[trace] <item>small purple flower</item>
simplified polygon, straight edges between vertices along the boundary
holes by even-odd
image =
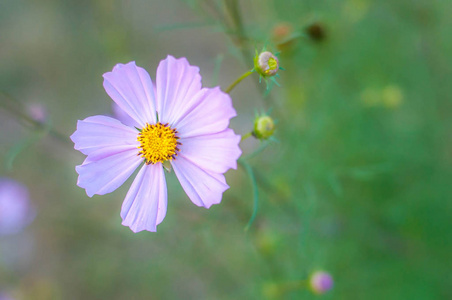
[[[22,184],[13,180],[5,178],[0,178],[0,236],[14,234],[19,232],[24,228],[34,219],[35,215],[34,209],[32,209],[29,198],[29,194],[27,188]]]
[[[309,282],[311,289],[313,292],[318,294],[322,294],[328,291],[332,288],[334,283],[333,280],[332,276],[328,273],[323,271],[317,271],[312,274],[310,278]]]
[[[156,232],[156,226],[164,220],[167,208],[167,192],[163,164],[169,161],[184,190],[194,204],[208,208],[212,205],[220,203],[224,191],[229,188],[223,175],[228,169],[237,167],[237,159],[242,154],[238,145],[241,138],[228,128],[230,118],[236,116],[230,97],[218,88],[202,88],[199,68],[190,65],[185,58],[176,59],[169,55],[165,60],[161,61],[157,70],[155,89],[148,73],[133,62],[115,65],[113,71],[104,74],[104,88],[120,109],[136,122],[137,126],[128,126],[115,119],[104,116],[94,116],[78,122],[77,129],[71,137],[75,144],[74,148],[87,156],[82,165],[75,167],[79,176],[77,184],[86,190],[87,195],[91,197],[95,194],[102,195],[114,191],[125,182],[138,167],[142,165],[127,194],[121,209],[122,224],[130,227],[133,232],[145,230]]]
[[[26,105],[26,110],[28,115],[35,121],[41,123],[46,123],[48,114],[46,109],[45,106],[39,103],[30,103]]]

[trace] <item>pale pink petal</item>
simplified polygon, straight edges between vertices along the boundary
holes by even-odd
[[[76,170],[79,175],[77,184],[81,187],[85,189],[88,196],[91,197],[95,194],[102,195],[114,191],[126,181],[142,161],[144,160],[138,156],[138,150],[130,147],[131,146],[116,146],[114,147],[106,147],[95,151],[90,154],[82,165],[76,167]]]
[[[93,116],[77,122],[77,129],[71,136],[71,138],[74,143],[74,148],[86,155],[101,148],[122,145],[130,145],[130,148],[136,148],[140,145],[137,140],[138,132],[137,130],[124,125],[116,119],[104,116]]]
[[[189,65],[188,61],[184,58],[176,59],[169,55],[166,59],[161,61],[157,69],[156,82],[156,88],[157,108],[159,119],[162,123],[166,123],[173,124],[178,118],[182,114],[190,107],[193,98],[201,89],[201,77],[199,73],[199,68],[194,66]]]
[[[241,151],[238,145],[240,141],[241,137],[234,134],[233,130],[227,129],[218,133],[187,138],[183,138],[178,141],[182,143],[180,147],[180,153],[191,161],[205,170],[217,173],[225,173],[229,168],[237,169],[237,159],[241,156]]]
[[[144,127],[146,123],[156,123],[156,118],[155,101],[153,85],[149,74],[143,69],[135,65],[135,62],[130,62],[126,64],[119,64],[115,66],[112,72],[108,72],[103,75],[104,79],[104,87],[109,96],[117,103],[119,107],[137,122],[142,127]]]
[[[112,102],[112,108],[114,117],[120,121],[121,123],[130,127],[136,128],[140,128],[140,125],[132,118],[125,112],[114,102]]]
[[[176,175],[180,182],[185,192],[194,204],[208,208],[213,204],[217,204],[221,202],[223,192],[229,188],[222,174],[206,171],[183,156],[184,155],[179,155],[176,160],[172,160],[172,165]]]
[[[220,132],[226,129],[229,125],[230,118],[236,116],[236,112],[232,105],[232,101],[228,94],[224,93],[218,87],[210,89],[203,89],[195,95],[195,97],[190,100],[191,106],[179,115],[177,121],[173,124],[173,128],[177,128],[180,137],[183,138]]]
[[[121,216],[123,220],[122,224],[130,227],[133,232],[138,232],[144,230],[155,232],[156,226],[162,222],[166,214],[167,206],[167,190],[162,163],[158,163],[154,165],[144,165],[139,172],[128,192],[122,206],[121,212]]]

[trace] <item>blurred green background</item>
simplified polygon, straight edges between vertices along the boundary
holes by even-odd
[[[0,289],[16,299],[448,299],[452,299],[451,169],[452,155],[451,97],[452,63],[452,1],[407,0],[352,0],[338,1],[296,0],[206,1],[99,0],[5,0],[0,3],[0,91],[0,101],[22,112],[31,104],[44,105],[53,128],[68,137],[75,129],[77,120],[98,114],[112,114],[111,101],[102,86],[102,75],[116,64],[134,60],[155,78],[156,66],[168,54],[185,58],[200,68],[204,86],[225,88],[254,64],[249,55],[263,46],[280,53],[280,87],[274,86],[267,96],[256,75],[245,79],[231,94],[238,115],[230,124],[239,135],[251,131],[255,112],[272,110],[271,116],[278,120],[275,138],[260,154],[247,160],[255,172],[259,189],[259,211],[248,232],[244,230],[253,212],[252,184],[244,168],[227,172],[230,189],[225,192],[222,203],[207,210],[195,206],[189,201],[172,172],[168,177],[168,214],[156,233],[134,233],[122,226],[119,211],[131,180],[110,195],[89,197],[76,184],[75,165],[82,163],[84,156],[76,151],[68,138],[57,139],[25,125],[10,111],[0,108],[0,175],[15,179],[27,185],[38,216],[20,235],[0,237]],[[334,276],[335,287],[323,296],[313,295],[305,285],[310,273],[321,268]],[[241,144],[245,156],[261,146],[250,138]],[[25,143],[32,144],[19,152],[10,169],[6,166],[13,150]]]

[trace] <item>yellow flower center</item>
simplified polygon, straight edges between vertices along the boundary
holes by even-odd
[[[146,125],[138,135],[137,139],[140,143],[139,149],[141,149],[138,155],[146,159],[146,164],[154,164],[160,162],[162,163],[167,160],[171,160],[177,156],[179,150],[177,146],[182,144],[178,142],[177,132],[176,129],[172,129],[168,124],[163,124],[159,123],[152,125],[146,123]]]
[[[264,71],[267,73],[271,73],[270,72],[277,69],[278,67],[278,63],[276,59],[272,57],[271,56],[268,60],[268,70]]]

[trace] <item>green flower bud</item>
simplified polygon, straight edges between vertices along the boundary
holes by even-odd
[[[254,61],[255,69],[261,76],[266,77],[271,77],[277,74],[277,73],[279,69],[279,62],[277,57],[270,52],[269,51],[265,51],[260,53],[260,54],[255,56]]]
[[[273,135],[275,129],[275,125],[273,120],[270,116],[266,115],[260,115],[262,116],[257,116],[254,122],[254,127],[253,134],[256,138],[261,139],[267,139]]]

